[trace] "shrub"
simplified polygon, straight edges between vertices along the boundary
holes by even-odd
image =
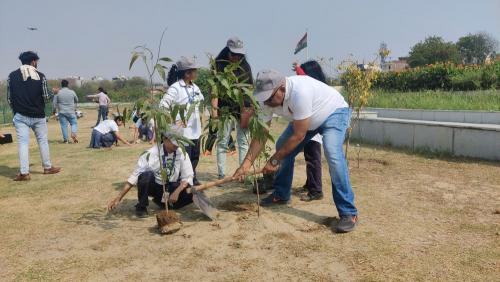
[[[422,67],[418,67],[400,72],[389,72],[381,73],[374,82],[374,88],[382,90],[395,91],[413,91],[436,90],[461,90],[465,91],[469,90],[490,89],[500,88],[500,61],[490,65],[470,65],[466,66],[449,63],[439,63]]]

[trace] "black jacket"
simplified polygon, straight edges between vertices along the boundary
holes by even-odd
[[[46,78],[43,73],[39,72],[40,80],[32,80],[30,77],[24,82],[20,69],[17,70],[10,73],[7,82],[7,99],[14,113],[19,113],[25,116],[35,118],[45,118],[45,101],[50,98]]]

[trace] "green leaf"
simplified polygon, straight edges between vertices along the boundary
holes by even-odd
[[[222,78],[221,83],[226,89],[230,89],[230,86],[227,80],[228,79],[223,79]]]
[[[197,103],[193,104],[192,104],[189,106],[186,118],[186,120],[189,120],[192,114],[196,108],[197,107]]]
[[[171,58],[167,57],[163,57],[158,60],[166,62],[170,62],[173,60]]]
[[[130,71],[134,63],[137,59],[139,56],[140,55],[136,52],[133,52],[129,66],[129,69]]]
[[[173,110],[171,112],[171,117],[173,121],[175,121],[177,117],[179,110],[179,105],[175,105],[173,108]]]
[[[155,65],[155,68],[158,72],[163,81],[167,80],[166,79],[166,76],[164,66],[158,63],[158,64]]]
[[[179,108],[179,114],[181,118],[181,121],[185,123],[186,121],[185,114],[186,106],[184,105],[180,105]]]

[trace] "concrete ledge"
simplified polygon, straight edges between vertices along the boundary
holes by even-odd
[[[353,129],[352,134],[353,138],[358,138],[369,143],[408,148],[414,150],[428,150],[438,152],[442,152],[457,156],[462,156],[479,158],[483,159],[500,161],[500,125],[428,121],[404,119],[384,118],[361,118]]]
[[[392,118],[416,120],[436,121],[447,122],[471,123],[488,124],[500,124],[500,112],[496,111],[468,111],[446,110],[429,110],[407,109],[398,109],[376,108],[368,108],[365,110],[372,112],[377,112],[378,117],[387,118]]]

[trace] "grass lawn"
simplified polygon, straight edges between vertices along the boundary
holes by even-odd
[[[500,90],[483,90],[479,91],[469,91],[465,92],[457,91],[435,91],[413,92],[384,92],[376,91],[374,96],[371,99],[367,107],[391,108],[414,109],[443,110],[470,110],[493,111],[500,111]]]
[[[500,163],[450,159],[434,159],[379,147],[361,146],[359,168],[356,161],[357,149],[353,145],[349,155],[351,179],[360,215],[360,223],[356,231],[348,234],[333,234],[328,226],[337,221],[338,215],[333,204],[328,169],[325,162],[322,170],[325,196],[323,200],[309,203],[299,201],[300,187],[305,183],[305,162],[301,155],[296,161],[292,205],[262,209],[259,218],[256,213],[256,198],[249,187],[236,183],[207,190],[207,194],[221,212],[218,222],[211,222],[192,205],[178,211],[183,223],[182,229],[175,234],[162,236],[156,232],[155,205],[150,203],[151,216],[142,220],[135,217],[136,189],[132,189],[115,212],[107,213],[105,207],[110,199],[115,197],[135,165],[137,158],[149,145],[121,146],[108,150],[87,150],[92,125],[95,121],[96,111],[87,110],[88,117],[79,120],[81,144],[62,144],[59,126],[53,119],[49,123],[49,136],[52,162],[64,168],[58,175],[43,175],[37,144],[32,137],[30,155],[32,181],[20,183],[11,180],[18,171],[17,146],[13,144],[0,146],[0,281],[104,281],[142,281],[146,280],[175,281],[386,281],[395,280],[418,281],[496,281],[500,267]],[[216,179],[216,156],[201,157],[197,174],[202,182]],[[237,156],[228,156],[228,174],[236,168]],[[277,135],[285,124],[280,121],[272,130]],[[0,128],[3,133],[15,133],[12,127]],[[124,136],[131,137],[127,129],[122,129]]]

